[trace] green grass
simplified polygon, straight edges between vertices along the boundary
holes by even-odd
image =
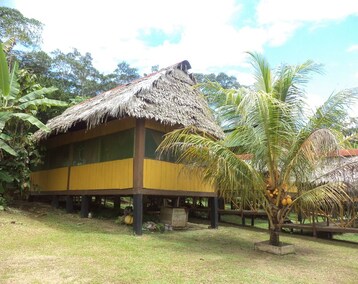
[[[296,245],[296,255],[278,256],[252,250],[254,243],[267,240],[268,234],[264,229],[223,225],[217,230],[208,229],[208,224],[192,224],[188,230],[160,233],[147,233],[140,237],[133,237],[131,228],[115,224],[113,220],[81,219],[75,214],[66,214],[61,210],[54,210],[46,206],[0,212],[0,238],[1,242],[0,267],[0,283],[289,283],[355,283],[358,276],[358,266],[357,255],[358,243],[316,239],[311,237],[282,234],[282,241]],[[351,235],[351,241],[358,241],[357,235]]]

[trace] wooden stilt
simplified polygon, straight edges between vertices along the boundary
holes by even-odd
[[[213,197],[209,198],[211,205],[210,210],[211,224],[211,228],[216,229],[218,228],[218,198],[216,197]]]
[[[119,215],[120,211],[121,203],[121,197],[119,196],[115,196],[114,199],[114,209],[115,213]]]
[[[133,226],[134,234],[139,236],[142,235],[142,230],[143,210],[143,195],[141,194],[134,194],[133,197],[133,213],[134,217]]]
[[[218,198],[218,208],[222,210],[226,209],[225,208],[225,202],[224,198]],[[221,214],[218,214],[218,220],[221,221]]]
[[[316,228],[315,215],[313,211],[312,220],[313,234],[314,237],[317,237],[317,232]]]
[[[208,207],[209,211],[208,209],[207,219],[209,220],[213,219],[211,218],[212,214],[211,212],[212,204],[212,199],[210,198],[208,198]]]
[[[69,195],[67,196],[66,197],[66,213],[72,213],[74,211],[73,204],[73,197]]]
[[[81,208],[80,217],[83,218],[88,218],[89,209],[90,201],[91,200],[90,196],[86,195],[83,195],[82,198],[81,204]]]
[[[54,208],[59,208],[59,196],[57,195],[53,195],[52,197],[51,206]]]

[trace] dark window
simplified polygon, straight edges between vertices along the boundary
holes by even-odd
[[[107,161],[124,159],[133,157],[134,147],[134,129],[131,129],[124,131],[106,136],[101,138],[101,150],[100,161]]]
[[[100,140],[98,137],[97,139],[93,139],[74,144],[73,163],[73,165],[80,165],[94,163],[99,162]]]
[[[64,145],[64,146],[48,149],[46,154],[45,156],[45,160],[44,167],[50,169],[64,167],[69,166],[69,145]]]
[[[171,155],[161,155],[159,158],[159,153],[156,151],[161,142],[163,141],[165,133],[164,133],[150,129],[145,129],[145,157],[147,158],[161,160],[165,161],[174,162],[176,161],[175,157]]]

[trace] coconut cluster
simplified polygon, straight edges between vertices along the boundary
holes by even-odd
[[[285,206],[291,205],[293,201],[292,197],[288,194],[287,193],[287,188],[286,186],[282,186],[281,189],[281,193],[280,195],[281,203],[284,207]],[[268,183],[266,193],[269,198],[273,199],[277,199],[279,195],[280,189],[276,187],[277,188],[272,188]]]

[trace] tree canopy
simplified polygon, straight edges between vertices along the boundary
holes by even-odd
[[[42,32],[43,24],[39,21],[35,19],[30,18],[26,18],[22,13],[15,9],[4,7],[0,7],[0,41],[4,42],[12,38],[13,38],[20,44],[27,47],[32,46],[32,47],[37,46],[41,43],[42,38],[41,34]]]

